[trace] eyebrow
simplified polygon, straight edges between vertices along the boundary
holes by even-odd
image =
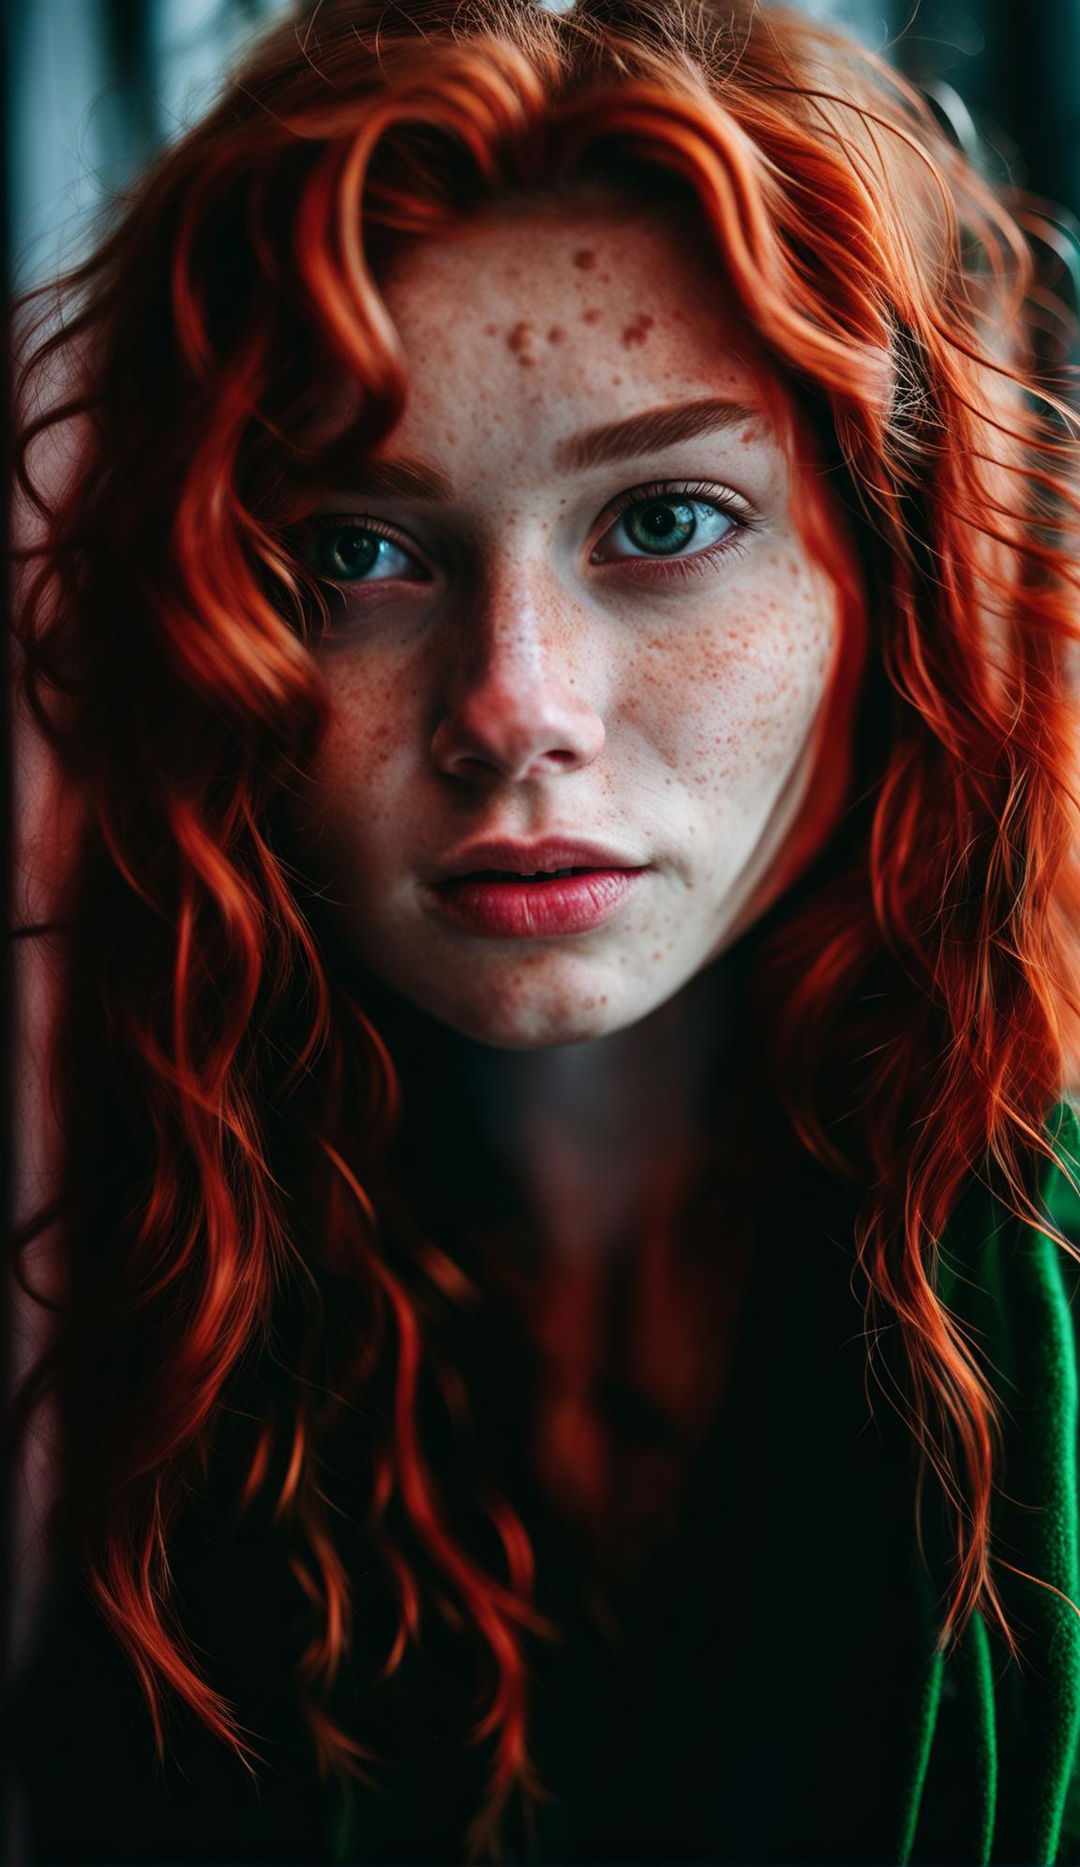
[[[597,427],[572,437],[559,444],[555,451],[555,466],[579,471],[599,465],[625,460],[640,454],[660,450],[707,433],[721,431],[761,416],[763,411],[754,405],[718,398],[704,398],[651,411]]]
[[[703,398],[642,413],[578,433],[557,444],[553,463],[557,470],[581,471],[663,449],[707,433],[723,431],[763,416],[763,410],[756,405],[716,397]],[[449,501],[454,489],[445,475],[421,457],[384,461],[368,459],[357,464],[349,476],[354,491],[372,495]]]
[[[348,479],[353,490],[375,496],[392,496],[432,500],[450,500],[454,494],[451,483],[437,468],[420,458],[403,458],[391,461],[364,459],[348,469]]]

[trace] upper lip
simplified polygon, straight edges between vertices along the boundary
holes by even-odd
[[[472,844],[449,858],[439,869],[434,879],[443,882],[484,870],[501,870],[525,875],[562,868],[631,869],[647,866],[625,853],[600,844],[575,838],[554,836],[530,844],[504,840],[483,841]]]

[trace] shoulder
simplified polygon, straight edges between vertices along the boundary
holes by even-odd
[[[1080,1323],[1080,1123],[1077,1104],[1072,1098],[1059,1101],[1047,1116],[1025,1203],[1013,1205],[993,1196],[985,1183],[972,1184],[943,1240],[941,1294],[961,1333],[977,1346],[980,1368],[998,1405],[1001,1462],[992,1508],[997,1590],[1021,1645],[1016,1661],[1001,1650],[996,1625],[989,1625],[992,1665],[970,1669],[977,1721],[991,1766],[984,1787],[996,1859],[1024,1859],[1080,1867],[1080,1484],[1078,1478]]]
[[[1046,1137],[1056,1158],[1047,1168],[1041,1190],[1048,1217],[1067,1240],[1080,1244],[1080,1107],[1074,1097],[1067,1097],[1057,1104],[1047,1124]]]

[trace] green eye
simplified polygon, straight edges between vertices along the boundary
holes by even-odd
[[[316,538],[314,550],[315,568],[323,575],[338,581],[348,581],[367,576],[378,560],[380,549],[386,541],[376,534],[356,526],[336,526],[323,529]]]
[[[316,521],[305,550],[305,558],[310,567],[323,578],[341,584],[359,584],[401,579],[426,581],[426,574],[414,556],[373,522],[327,519]]]
[[[654,500],[628,508],[622,517],[628,538],[642,550],[671,554],[683,548],[693,537],[697,528],[697,520],[692,506],[682,501],[670,500]]]

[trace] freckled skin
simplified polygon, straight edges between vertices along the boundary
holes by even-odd
[[[801,474],[819,484],[806,434],[793,464],[764,419],[580,472],[556,462],[558,444],[588,428],[708,395],[760,403],[763,369],[726,307],[722,277],[660,224],[592,210],[479,221],[399,255],[382,286],[408,362],[406,411],[378,454],[423,457],[452,482],[449,504],[365,496],[356,509],[380,518],[413,552],[392,575],[332,591],[333,636],[317,649],[332,697],[332,722],[298,823],[305,860],[331,901],[338,930],[368,967],[433,1016],[481,1043],[521,1049],[581,1041],[626,1028],[666,1002],[771,904],[835,826],[854,699],[837,714],[838,670],[861,651],[862,611],[811,553],[799,530]],[[613,920],[584,934],[520,940],[476,934],[445,920],[433,906],[425,880],[451,854],[479,836],[531,840],[557,832],[603,841],[649,871]],[[721,552],[684,575],[637,547],[611,507],[622,493],[668,480],[726,489],[756,524]],[[589,271],[592,323],[566,318],[574,271]],[[649,334],[626,365],[626,303]],[[349,512],[349,487],[327,488],[325,511]],[[836,513],[837,562],[854,562]],[[495,325],[504,342],[482,344]]]
[[[519,364],[531,368],[536,360],[532,350],[533,328],[529,321],[519,320],[512,325],[506,337],[507,348],[515,355]]]
[[[653,317],[647,314],[640,313],[623,330],[621,334],[621,340],[624,347],[629,348],[645,344],[655,321]]]

